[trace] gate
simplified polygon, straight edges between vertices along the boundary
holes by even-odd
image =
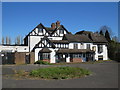
[[[5,53],[1,53],[2,59],[2,64],[15,64],[15,53],[9,52],[3,52]]]

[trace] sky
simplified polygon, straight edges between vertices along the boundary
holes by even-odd
[[[51,23],[55,23],[58,19],[61,23],[66,29],[74,34],[75,33],[82,30],[91,31],[96,32],[94,31],[99,31],[100,27],[105,25],[111,28],[113,35],[119,36],[118,35],[118,3],[116,2],[3,2],[2,5],[2,33],[3,37],[10,36],[13,42],[14,42],[15,37],[19,35],[23,37],[23,38],[32,30],[39,24],[42,23],[44,26],[49,27],[51,26]]]

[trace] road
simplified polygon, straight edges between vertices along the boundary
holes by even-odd
[[[5,78],[4,77],[5,74],[14,74],[13,70],[16,69],[14,70],[19,70],[23,69],[27,71],[29,71],[33,69],[44,67],[48,67],[50,65],[46,66],[32,65],[20,65],[16,66],[12,65],[14,66],[9,65],[7,66],[3,66],[3,72],[2,87],[5,88],[22,88],[20,87],[25,88],[118,88],[118,63],[110,61],[106,62],[93,64],[76,64],[60,65],[57,66],[63,66],[80,67],[85,68],[93,72],[93,74],[89,76],[81,78],[76,79],[62,80],[33,80],[27,79],[21,80],[17,80],[10,78],[9,79]],[[56,66],[55,64],[54,66]]]

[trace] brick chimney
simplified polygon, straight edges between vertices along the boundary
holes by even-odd
[[[52,23],[51,25],[51,29],[55,29],[56,27],[55,23]]]
[[[56,24],[57,29],[60,25],[60,21],[57,21]]]

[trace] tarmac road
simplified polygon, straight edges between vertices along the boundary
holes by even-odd
[[[107,61],[107,62],[92,64],[77,64],[61,65],[58,66],[65,66],[80,67],[88,69],[92,71],[93,73],[92,75],[85,77],[77,79],[61,80],[28,80],[30,79],[26,80],[16,80],[11,78],[7,79],[3,78],[2,81],[2,88],[118,88],[118,63],[111,61]],[[27,65],[13,66],[9,65],[7,66],[3,66],[3,72],[4,76],[6,74],[11,74],[15,73],[13,71],[14,68],[16,70],[23,69],[27,71],[31,71],[30,70],[42,67],[47,67],[50,65],[46,66],[31,65]]]

